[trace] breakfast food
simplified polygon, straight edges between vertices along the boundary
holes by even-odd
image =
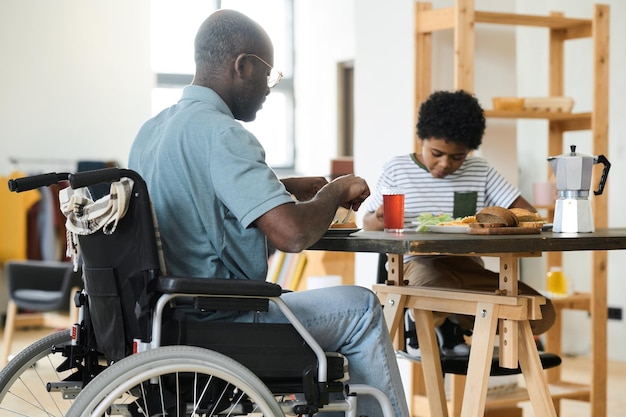
[[[540,214],[531,211],[523,208],[511,208],[510,211],[518,218],[519,226],[524,227],[539,228],[543,226],[545,222],[544,221]]]
[[[537,213],[523,208],[511,208],[510,211],[517,217],[519,222],[543,222],[543,218]]]
[[[356,229],[357,227],[356,223],[354,222],[347,222],[343,223],[337,222],[339,223],[335,223],[331,224],[330,228],[334,229],[337,228],[341,228]]]
[[[416,220],[419,226],[415,229],[419,232],[428,231],[430,226],[439,226],[445,223],[453,222],[454,220],[450,214],[445,213],[435,214],[426,212],[419,215]]]
[[[540,228],[544,225],[544,220],[539,214],[523,208],[514,208],[508,209],[496,206],[484,208],[476,214],[476,219],[481,227],[507,227]]]
[[[468,224],[476,223],[478,222],[475,216],[466,216],[461,219],[461,223]]]
[[[545,222],[543,221],[535,221],[531,222],[529,221],[525,221],[523,222],[519,222],[519,226],[521,227],[530,228],[541,228],[544,226]]]
[[[514,213],[507,209],[503,207],[495,206],[490,206],[492,207],[487,207],[479,211],[475,216],[478,223],[487,224],[495,223],[496,224],[501,224],[507,227],[513,227],[519,225],[519,221],[517,217]]]
[[[468,225],[477,223],[475,216],[467,216],[460,219],[455,220],[446,222],[439,223],[439,226],[470,226]]]

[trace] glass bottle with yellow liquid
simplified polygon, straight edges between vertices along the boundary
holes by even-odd
[[[563,273],[561,267],[551,267],[547,275],[546,285],[546,289],[550,296],[555,297],[566,297],[568,294],[568,283],[567,279]]]

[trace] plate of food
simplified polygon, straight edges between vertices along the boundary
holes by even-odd
[[[443,213],[439,214],[427,213],[421,213],[415,220],[411,221],[411,224],[416,226],[416,231],[421,232],[428,231],[429,226],[435,226],[440,224],[444,222],[448,222],[454,220],[449,214],[445,214]]]
[[[447,225],[444,223],[437,225],[433,225],[427,226],[427,231],[435,233],[466,233],[469,229],[469,225],[465,224],[459,225],[460,224]]]
[[[475,216],[470,216],[455,218],[448,214],[439,214],[435,215],[430,213],[422,213],[417,219],[419,225],[415,231],[422,232],[449,233],[463,233],[467,232],[470,223],[475,223],[476,221]]]
[[[357,227],[356,223],[352,222],[348,222],[342,223],[339,222],[331,224],[331,225],[325,234],[325,236],[347,236],[351,234],[361,230],[362,229]]]

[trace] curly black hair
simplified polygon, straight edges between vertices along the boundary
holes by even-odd
[[[465,146],[472,151],[480,146],[485,129],[485,119],[484,112],[477,99],[469,93],[462,90],[452,91],[439,91],[432,93],[428,99],[421,104],[418,115],[417,132],[419,138],[424,139],[434,138],[448,140]]]

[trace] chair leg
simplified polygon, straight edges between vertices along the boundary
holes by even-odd
[[[7,312],[5,325],[4,330],[3,344],[2,355],[0,358],[0,367],[4,367],[8,361],[8,358],[11,352],[11,348],[13,336],[15,328],[15,324],[17,313],[17,305],[10,299],[7,306]]]

